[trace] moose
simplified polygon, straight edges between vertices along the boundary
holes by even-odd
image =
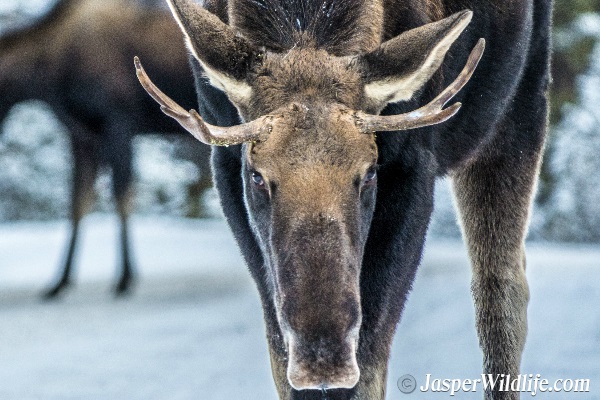
[[[485,374],[518,376],[527,328],[528,286],[525,273],[525,236],[547,128],[551,0],[518,0],[498,3],[478,0],[207,0],[202,7],[191,0],[167,0],[191,54],[200,111],[186,111],[152,83],[139,58],[134,59],[139,80],[161,109],[201,142],[211,145],[213,174],[223,210],[261,295],[274,381],[281,399],[383,399],[391,342],[419,264],[433,204],[435,177],[450,176],[472,267],[472,284],[477,326]],[[493,387],[483,394],[487,400],[518,399],[520,394]],[[444,108],[453,97],[459,102]]]
[[[15,103],[32,99],[45,100],[70,133],[74,167],[72,193],[71,234],[67,249],[65,262],[58,280],[45,294],[49,299],[55,297],[70,284],[75,250],[80,230],[80,221],[94,204],[94,182],[100,167],[111,167],[113,179],[112,188],[120,218],[121,274],[115,288],[117,294],[123,294],[132,286],[133,268],[128,237],[128,219],[132,189],[132,138],[135,133],[181,133],[177,123],[156,116],[150,99],[146,99],[134,76],[130,72],[130,61],[134,54],[146,54],[150,63],[149,68],[157,74],[157,79],[183,101],[195,101],[196,95],[193,88],[179,85],[181,81],[192,77],[185,49],[180,40],[180,31],[167,10],[143,6],[131,0],[59,0],[43,18],[28,27],[10,32],[0,38],[0,122]],[[200,192],[211,185],[208,161],[210,152],[198,143],[194,159],[203,174],[195,190]]]

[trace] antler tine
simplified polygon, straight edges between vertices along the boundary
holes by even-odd
[[[160,109],[167,115],[174,119],[198,140],[209,145],[225,146],[263,140],[265,135],[271,131],[271,124],[272,116],[264,116],[250,122],[231,127],[222,127],[211,125],[205,122],[197,112],[193,109],[188,112],[160,90],[151,80],[146,73],[138,57],[136,55],[134,62],[138,79],[143,87],[150,96],[160,105]]]
[[[481,38],[471,52],[465,66],[459,75],[450,85],[428,104],[416,110],[403,114],[387,116],[372,115],[360,112],[356,112],[355,116],[357,125],[363,133],[373,133],[379,131],[392,131],[413,129],[438,124],[447,120],[456,114],[462,105],[458,102],[444,109],[443,108],[466,84],[472,76],[483,54],[485,47],[485,39]]]

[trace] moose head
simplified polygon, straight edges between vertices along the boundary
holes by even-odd
[[[472,19],[471,11],[463,11],[441,20],[410,30],[381,44],[381,30],[363,28],[346,35],[347,41],[323,41],[318,32],[319,26],[293,28],[287,36],[277,31],[279,40],[271,41],[240,12],[231,17],[229,25],[190,0],[169,0],[169,5],[184,34],[188,47],[212,85],[224,92],[246,122],[234,127],[220,127],[207,124],[195,110],[186,111],[163,93],[153,84],[136,57],[135,64],[139,80],[148,93],[160,104],[162,110],[203,143],[216,146],[242,145],[242,157],[245,207],[256,240],[263,254],[271,299],[287,354],[287,380],[296,390],[352,388],[358,383],[361,371],[356,357],[362,318],[359,281],[364,250],[375,206],[377,186],[378,150],[374,133],[384,134],[442,123],[458,112],[460,103],[443,108],[469,80],[483,52],[484,41],[480,40],[457,79],[429,104],[405,114],[386,116],[378,115],[388,104],[411,99],[428,81],[443,62],[446,52]]]

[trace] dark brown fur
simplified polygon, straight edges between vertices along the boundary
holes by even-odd
[[[238,110],[242,120],[252,120],[267,113],[278,117],[267,140],[213,150],[213,167],[224,210],[260,291],[263,304],[274,377],[281,399],[320,399],[323,387],[330,399],[384,399],[388,357],[393,336],[421,257],[426,230],[433,205],[433,189],[436,176],[451,174],[473,269],[473,292],[485,373],[517,375],[526,332],[527,283],[525,279],[524,238],[546,130],[549,41],[551,3],[543,0],[513,0],[502,3],[478,0],[382,1],[351,0],[332,3],[331,22],[352,21],[353,25],[312,29],[318,2],[291,2],[281,17],[279,1],[249,0],[210,1],[207,10],[221,13],[219,19],[185,0],[169,0],[197,60],[195,70],[197,77],[203,74],[229,97],[197,78],[201,112],[210,124],[231,125],[240,122],[231,110]],[[447,123],[411,132],[383,132],[374,137],[360,133],[352,123],[353,110],[391,115],[411,110],[431,99],[459,73],[470,50],[480,37],[487,38],[487,50],[473,78],[457,98],[464,103],[462,111]],[[446,54],[446,38],[457,38],[468,13],[459,13],[465,9],[473,10],[473,20]],[[486,399],[517,399],[519,393],[485,392]],[[224,68],[230,55],[239,56],[232,68]],[[273,12],[261,26],[261,15]],[[354,355],[361,374],[355,386],[357,375]],[[423,25],[418,31],[397,35]],[[406,100],[390,105],[392,99]],[[444,17],[442,22],[424,25]]]
[[[142,94],[135,78],[130,72],[134,54],[146,55],[149,70],[154,71],[160,81],[172,88],[176,97],[187,102],[194,101],[195,95],[191,84],[186,87],[178,86],[181,80],[191,79],[186,52],[180,42],[180,32],[168,13],[161,9],[143,8],[128,0],[61,0],[51,12],[29,28],[11,33],[0,39],[0,122],[16,102],[33,99],[46,101],[71,134],[72,150],[74,166],[72,200],[72,233],[63,270],[56,285],[47,293],[53,297],[69,284],[73,258],[79,232],[79,221],[91,208],[95,199],[93,188],[98,169],[105,165],[113,170],[113,189],[121,221],[122,271],[116,290],[120,294],[128,289],[132,280],[132,264],[129,251],[127,221],[131,206],[131,141],[134,133],[169,133],[178,131],[177,125],[156,116],[150,103]],[[197,187],[201,191],[210,185],[207,162],[208,154],[203,147],[197,146],[195,159],[202,168],[203,179]]]

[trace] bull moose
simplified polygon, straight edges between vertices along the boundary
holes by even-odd
[[[167,10],[140,5],[133,0],[59,0],[44,17],[27,27],[9,32],[0,38],[0,122],[16,102],[37,99],[47,102],[70,133],[74,166],[71,215],[72,221],[71,236],[67,247],[65,263],[58,280],[45,294],[54,298],[70,284],[74,254],[80,231],[80,221],[93,205],[94,195],[94,182],[100,167],[107,166],[112,169],[114,195],[120,217],[121,273],[115,288],[117,294],[125,293],[130,287],[132,280],[132,263],[129,250],[128,217],[130,211],[133,135],[140,133],[180,133],[177,123],[157,116],[151,100],[140,94],[144,92],[130,72],[131,56],[143,53],[160,81],[174,92],[179,99],[192,102],[196,97],[193,87],[181,86],[180,81],[192,78],[184,46],[180,41],[181,33]],[[205,176],[198,182],[198,192],[211,185],[206,146],[198,146],[196,160]]]
[[[223,209],[259,290],[264,311],[273,375],[280,399],[346,399],[383,399],[391,342],[422,255],[424,241],[433,205],[435,177],[450,175],[472,267],[472,289],[485,374],[518,376],[527,328],[528,285],[526,280],[524,241],[546,133],[549,71],[551,0],[482,1],[465,0],[209,0],[202,7],[191,0],[167,0],[191,51],[200,108],[187,112],[154,85],[136,58],[138,79],[166,113],[202,142],[211,145],[213,173]],[[517,399],[520,394],[496,388],[484,392],[485,399]],[[460,101],[443,109],[452,97]]]

